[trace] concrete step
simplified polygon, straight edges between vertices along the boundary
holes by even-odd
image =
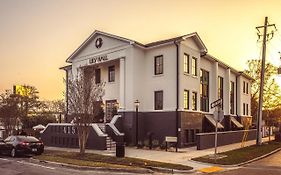
[[[107,150],[112,150],[116,149],[116,142],[112,140],[112,138],[108,136],[107,138],[106,136],[106,144]]]

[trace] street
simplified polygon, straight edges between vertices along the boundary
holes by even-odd
[[[249,164],[237,169],[233,170],[215,173],[213,174],[220,175],[220,174],[227,175],[244,175],[242,174],[251,175],[265,175],[263,174],[270,175],[280,175],[281,173],[281,151],[278,152],[270,156],[255,162]]]
[[[57,165],[53,164],[36,162],[28,157],[11,158],[11,157],[4,156],[0,156],[0,174],[3,175],[39,175],[37,174],[44,175],[68,175],[72,174],[87,175],[94,175],[92,174],[99,175],[109,175],[107,174],[119,175],[123,174],[128,175],[132,175],[137,173],[114,172],[110,171],[100,171],[76,170],[71,168],[67,168]]]
[[[23,157],[13,158],[6,156],[0,155],[0,174],[3,175],[39,175],[37,174],[44,175],[68,175],[72,174],[87,175],[105,175],[109,174],[116,175],[132,175],[138,173],[131,172],[133,173],[122,172],[120,171],[116,172],[110,171],[86,170],[82,170],[64,167],[60,165],[48,163],[40,162],[34,160],[29,157]],[[238,167],[232,170],[226,170],[221,172],[213,173],[211,174],[220,175],[238,175],[242,174],[253,175],[265,175],[263,174],[272,175],[277,175],[281,174],[281,151],[280,151],[268,157],[244,166]],[[164,173],[156,173],[158,172],[152,174],[155,175],[166,174]],[[206,173],[201,173],[197,172],[196,174],[204,174]]]

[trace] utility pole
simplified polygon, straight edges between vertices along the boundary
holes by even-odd
[[[263,98],[264,80],[265,65],[266,53],[266,43],[269,39],[267,38],[271,35],[272,35],[270,39],[273,37],[274,32],[272,30],[269,34],[267,33],[268,27],[272,27],[273,26],[276,30],[275,24],[269,24],[268,21],[268,17],[265,17],[265,21],[263,26],[259,26],[255,28],[257,29],[259,33],[260,31],[259,29],[263,28],[263,35],[261,35],[258,33],[259,38],[261,37],[259,36],[263,36],[263,40],[262,57],[261,78],[260,82],[259,101],[258,111],[257,126],[257,136],[256,145],[261,145],[262,143],[262,125],[261,127],[262,121],[262,114]]]

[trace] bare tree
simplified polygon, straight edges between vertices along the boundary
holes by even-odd
[[[96,84],[93,80],[94,76],[94,71],[91,69],[81,68],[81,72],[78,73],[78,76],[68,81],[68,97],[69,111],[71,115],[74,115],[74,123],[78,131],[80,154],[84,154],[87,141],[91,125],[96,117],[98,112],[100,112],[100,103],[96,102],[101,101],[104,94],[104,82]]]

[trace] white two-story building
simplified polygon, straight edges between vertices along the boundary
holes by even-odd
[[[67,78],[72,78],[76,76],[78,71],[85,67],[92,70],[94,77],[95,83],[106,82],[105,87],[105,94],[103,98],[105,105],[105,114],[108,121],[112,118],[112,112],[114,107],[118,106],[118,113],[122,115],[122,126],[120,126],[120,130],[125,133],[125,141],[128,143],[136,143],[136,128],[138,128],[138,141],[143,141],[147,139],[149,133],[153,133],[153,139],[158,140],[161,144],[164,140],[165,136],[177,136],[181,145],[187,145],[195,142],[195,134],[199,132],[207,132],[212,131],[212,118],[210,117],[214,111],[210,106],[212,102],[222,98],[224,115],[238,120],[242,117],[251,115],[250,107],[251,105],[250,97],[251,77],[249,77],[242,72],[237,71],[221,61],[207,53],[207,49],[197,33],[193,33],[170,39],[144,44],[128,39],[99,31],[95,31],[91,35],[66,61],[71,64],[63,68],[67,74]],[[140,101],[139,108],[137,127],[136,125],[135,100]]]

